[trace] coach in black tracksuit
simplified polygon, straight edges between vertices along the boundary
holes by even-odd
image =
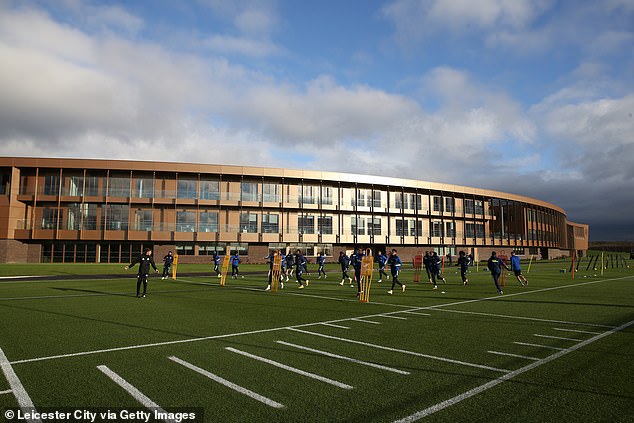
[[[141,255],[129,265],[125,267],[126,270],[130,268],[139,263],[139,270],[137,276],[137,285],[136,294],[137,298],[140,297],[140,288],[142,282],[143,284],[143,292],[142,297],[146,297],[148,278],[151,265],[157,273],[159,272],[154,261],[152,257],[152,250],[147,247],[142,255]]]

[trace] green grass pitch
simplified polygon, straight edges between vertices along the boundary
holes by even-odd
[[[205,422],[392,422],[396,421],[465,422],[634,421],[634,269],[616,268],[586,272],[583,265],[572,281],[568,262],[537,262],[527,274],[529,286],[523,287],[508,273],[503,295],[497,295],[489,274],[473,266],[468,286],[463,286],[455,267],[446,270],[447,283],[434,290],[429,283],[414,284],[411,262],[400,275],[407,288],[388,296],[391,280],[372,284],[370,303],[362,304],[355,297],[356,288],[342,285],[337,265],[327,264],[328,279],[316,280],[316,268],[307,288],[300,290],[292,279],[279,293],[266,292],[266,266],[241,266],[244,278],[228,280],[223,288],[207,266],[181,265],[175,282],[151,274],[147,298],[134,298],[136,267],[125,272],[122,265],[0,265],[0,347],[7,358],[0,374],[0,410],[20,408],[15,378],[38,410],[73,409],[145,409],[147,400],[163,409],[203,410]],[[23,280],[8,275],[56,275],[51,279]],[[105,373],[106,368],[128,384],[120,385]]]

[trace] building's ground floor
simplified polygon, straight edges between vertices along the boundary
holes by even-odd
[[[179,254],[179,263],[209,263],[214,252],[222,256],[239,252],[243,263],[264,263],[271,251],[294,252],[299,249],[310,260],[322,253],[333,262],[342,250],[349,254],[357,247],[371,250],[375,256],[378,251],[385,253],[393,248],[397,249],[403,261],[412,261],[414,256],[424,251],[435,251],[441,256],[452,256],[454,261],[460,250],[471,255],[477,260],[487,260],[492,250],[502,255],[510,255],[511,250],[521,257],[533,257],[537,259],[550,259],[570,256],[570,251],[554,248],[510,246],[424,245],[366,244],[290,243],[172,243],[129,241],[54,241],[50,240],[23,242],[15,240],[0,240],[0,262],[55,263],[128,263],[142,252],[146,248],[151,248],[158,262],[169,251]],[[586,251],[577,251],[578,256],[583,256]]]

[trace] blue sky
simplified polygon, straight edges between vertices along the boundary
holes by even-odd
[[[211,0],[96,1],[82,0],[36,1],[0,0],[0,155],[158,160],[317,169],[410,178],[500,190],[545,200],[563,207],[571,220],[590,224],[592,240],[634,239],[634,116],[634,0],[387,0],[383,1]]]

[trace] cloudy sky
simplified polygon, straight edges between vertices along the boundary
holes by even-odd
[[[161,0],[117,1],[65,0],[0,0],[0,156],[30,156],[158,160],[331,170],[409,178],[500,190],[545,200],[565,208],[571,221],[591,224],[591,240],[634,240],[634,0]]]

